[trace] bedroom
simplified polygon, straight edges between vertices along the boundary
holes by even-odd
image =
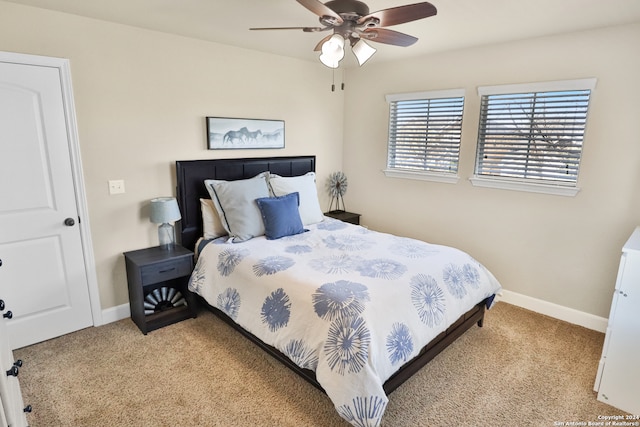
[[[66,58],[70,59],[102,318],[106,322],[129,316],[123,251],[150,246],[157,241],[155,226],[149,223],[146,205],[152,197],[174,193],[173,161],[180,159],[205,159],[219,154],[205,149],[204,116],[221,116],[284,119],[286,124],[286,149],[242,151],[241,156],[316,154],[319,178],[341,169],[349,176],[350,187],[346,197],[347,209],[361,213],[364,225],[377,229],[459,247],[477,256],[500,280],[518,304],[564,316],[601,330],[606,323],[621,247],[640,219],[640,154],[635,125],[640,109],[634,101],[640,93],[635,80],[639,63],[636,42],[640,37],[640,23],[635,23],[436,53],[398,63],[374,62],[346,74],[346,91],[330,92],[331,72],[313,63],[1,1],[0,8],[0,50]],[[580,78],[598,78],[580,175],[581,192],[572,198],[473,187],[467,178],[473,173],[478,103],[476,86]],[[454,185],[385,178],[387,105],[384,94],[461,87],[467,92],[459,182]],[[106,181],[123,178],[127,193],[110,197]],[[322,207],[328,207],[328,197],[320,191]]]

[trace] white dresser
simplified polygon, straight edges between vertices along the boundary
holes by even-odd
[[[22,363],[19,361],[14,360],[8,341],[8,336],[5,322],[9,321],[12,315],[9,307],[5,307],[5,302],[0,299],[0,407],[0,426],[19,427],[24,427],[28,425],[25,411],[30,411],[30,407],[25,408],[23,401],[19,383],[18,376]]]
[[[631,236],[623,247],[603,349],[602,355],[598,368],[594,389],[598,394],[597,399],[623,411],[636,415],[640,415],[640,227],[637,227]]]

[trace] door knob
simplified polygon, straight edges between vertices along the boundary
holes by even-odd
[[[75,220],[72,218],[66,218],[64,222],[65,225],[68,226],[74,226],[75,224]]]
[[[3,318],[12,319],[13,315],[12,311],[8,311],[2,315]]]
[[[5,303],[4,301],[0,299],[0,311],[3,311],[5,308]]]

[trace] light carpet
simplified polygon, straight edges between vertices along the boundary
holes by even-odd
[[[196,317],[143,335],[129,319],[81,331],[14,351],[15,357],[25,360],[20,375],[25,404],[32,404],[33,412],[27,416],[32,427],[153,426],[348,426],[337,414],[328,398],[212,314],[203,310]],[[550,426],[571,422],[597,422],[600,415],[617,415],[623,412],[597,401],[593,386],[604,338],[603,334],[499,302],[486,316],[483,328],[473,327],[408,381],[392,393],[382,422],[383,426]]]

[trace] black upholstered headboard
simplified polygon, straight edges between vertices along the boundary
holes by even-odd
[[[298,156],[294,157],[279,157],[257,158],[198,160],[176,161],[177,191],[177,198],[182,217],[180,231],[181,243],[184,247],[193,250],[198,239],[203,235],[200,203],[199,198],[210,198],[204,184],[205,179],[235,180],[250,178],[262,172],[267,171],[283,176],[299,176],[311,171],[315,172],[315,156]]]

